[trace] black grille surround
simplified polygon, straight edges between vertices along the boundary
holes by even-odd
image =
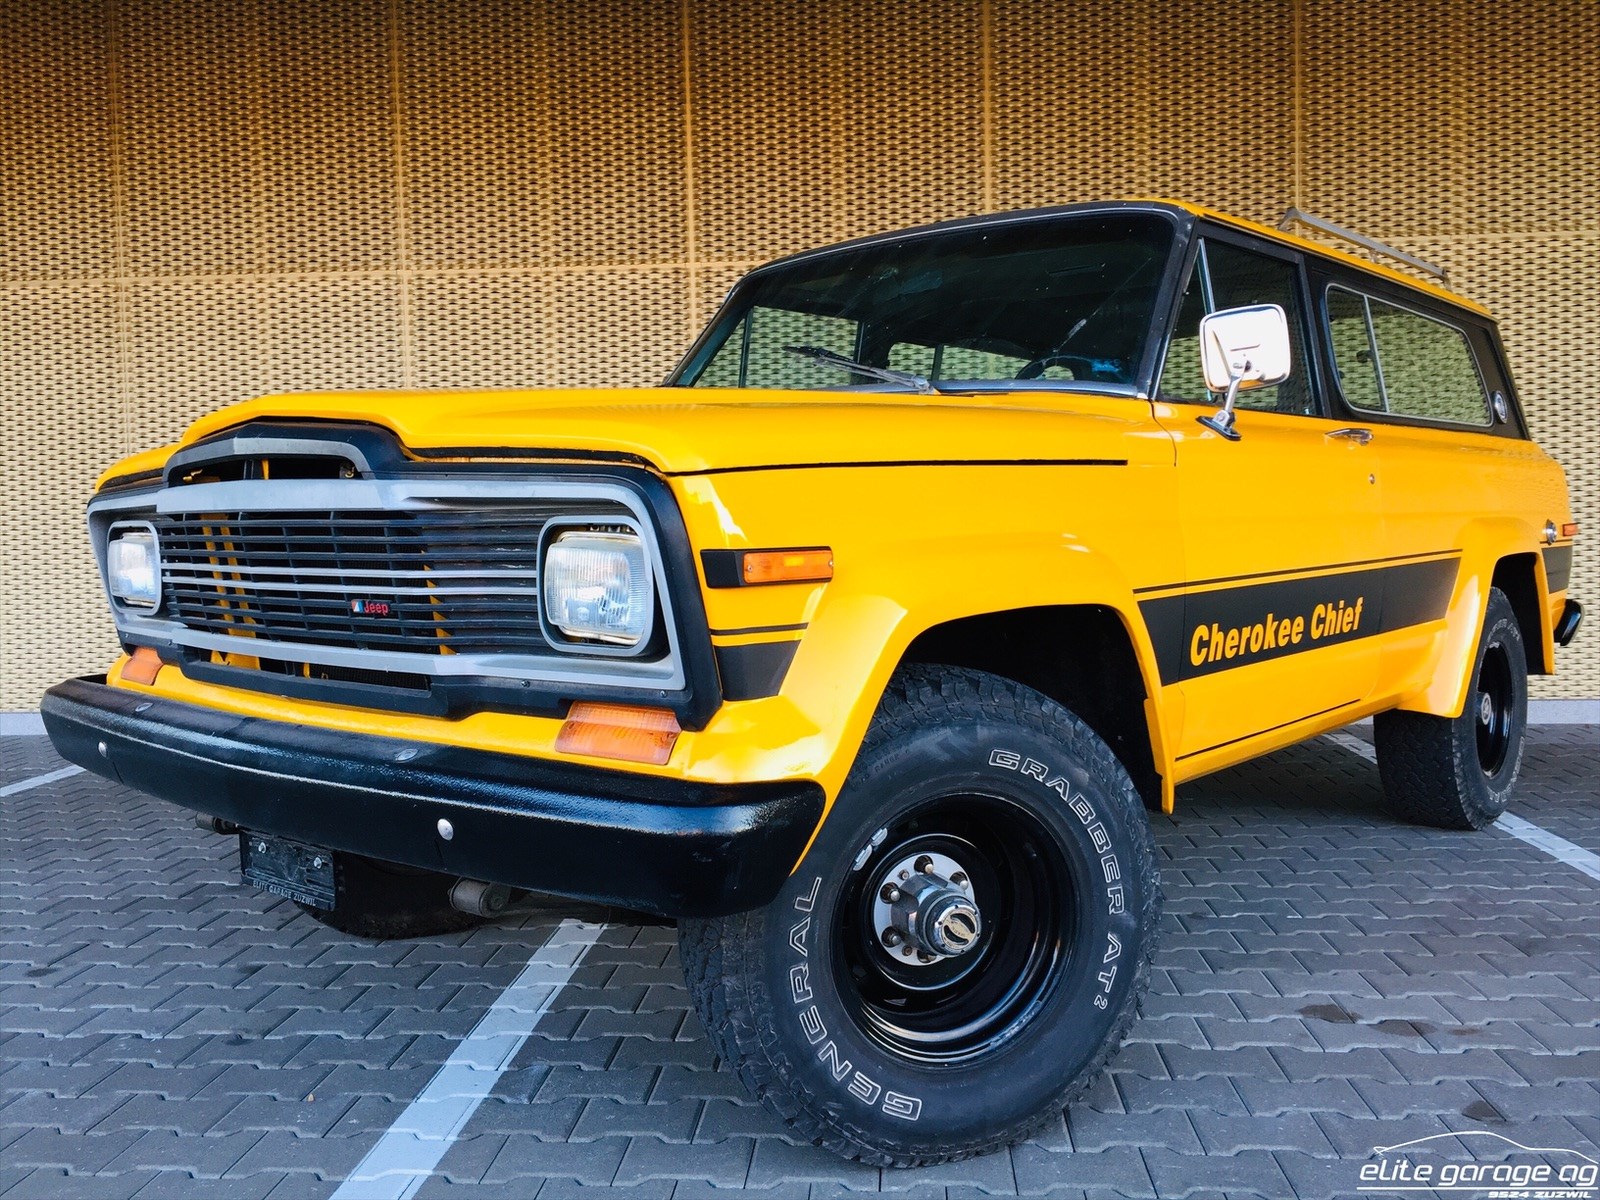
[[[541,654],[551,649],[540,623],[538,559],[541,536],[549,520],[572,511],[572,504],[520,502],[420,512],[326,511],[243,511],[156,516],[152,521],[159,541],[166,612],[187,628],[253,639],[423,654],[484,653]],[[591,516],[628,521],[624,506],[599,502],[585,506]]]
[[[498,461],[432,462],[411,455],[386,429],[343,422],[257,421],[228,430],[182,451],[187,478],[172,469],[152,487],[102,492],[90,505],[90,522],[102,560],[109,528],[125,522],[153,526],[162,552],[163,601],[157,613],[137,613],[113,603],[123,647],[149,646],[197,680],[323,702],[458,717],[479,710],[529,711],[560,716],[578,699],[670,708],[686,730],[701,729],[723,700],[695,563],[677,500],[660,474],[629,462]],[[553,518],[564,527],[638,528],[658,554],[656,632],[641,653],[552,645],[539,613],[539,547]],[[289,439],[301,454],[325,451],[358,462],[358,479],[425,498],[419,503],[334,503],[290,508],[307,498],[296,481],[284,480],[283,501],[258,490],[240,504],[202,478],[211,444],[236,455]],[[259,660],[260,669],[213,660],[218,647]],[[374,601],[390,609],[358,611],[353,601]]]

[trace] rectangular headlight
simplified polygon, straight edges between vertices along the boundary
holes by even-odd
[[[130,607],[154,610],[159,606],[161,586],[159,557],[154,532],[147,527],[113,527],[107,547],[106,560],[107,585],[113,596]]]
[[[623,532],[594,532],[574,530],[557,534],[548,545],[543,566],[542,596],[546,621],[568,639],[629,647],[637,647],[649,634],[653,615],[653,582],[646,554],[639,534]]]

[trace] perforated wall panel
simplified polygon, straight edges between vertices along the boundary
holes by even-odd
[[[30,709],[50,682],[103,666],[114,646],[83,532],[82,508],[96,472],[124,452],[172,440],[199,413],[273,388],[644,384],[660,379],[743,270],[779,254],[882,228],[982,211],[1122,195],[1177,195],[1271,222],[1291,203],[1399,243],[1450,268],[1452,284],[1500,314],[1522,398],[1541,443],[1566,464],[1585,529],[1574,564],[1573,593],[1600,606],[1600,9],[1590,0],[1528,0],[1470,7],[1445,0],[1283,0],[1222,10],[1198,0],[1063,3],[1058,0],[679,0],[679,4],[559,0],[21,0],[0,6],[0,331],[0,709]],[[1587,629],[1539,696],[1600,696],[1600,629]]]

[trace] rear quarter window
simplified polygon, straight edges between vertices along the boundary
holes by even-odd
[[[1325,293],[1330,343],[1339,384],[1346,403],[1358,411],[1458,425],[1488,427],[1492,421],[1488,394],[1466,332],[1440,319],[1332,284]]]

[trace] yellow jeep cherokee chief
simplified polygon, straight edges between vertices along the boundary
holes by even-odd
[[[43,701],[48,732],[65,757],[239,832],[244,873],[334,927],[368,937],[434,932],[501,909],[511,888],[563,894],[678,918],[687,982],[710,1037],[747,1084],[799,1136],[868,1162],[909,1165],[965,1156],[1019,1139],[1085,1089],[1123,1040],[1148,981],[1162,896],[1145,807],[1171,812],[1175,785],[1373,714],[1384,791],[1399,817],[1447,828],[1482,828],[1505,810],[1522,759],[1528,672],[1549,673],[1582,614],[1566,595],[1575,526],[1561,469],[1529,439],[1492,318],[1472,302],[1378,265],[1201,208],[1126,201],[999,215],[878,236],[787,258],[750,273],[660,389],[306,394],[261,398],[198,420],[179,445],[126,460],[101,479],[88,519],[125,655],[103,676],[60,684]]]

